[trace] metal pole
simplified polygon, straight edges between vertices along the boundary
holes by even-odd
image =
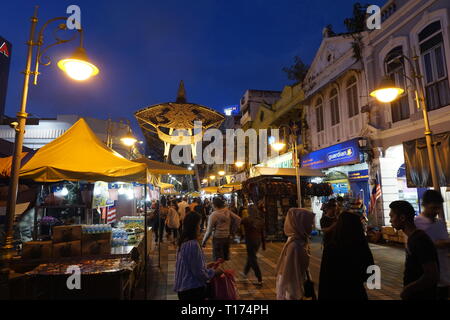
[[[38,8],[36,5],[33,17],[31,19],[31,25],[29,39],[27,43],[28,48],[27,53],[26,67],[24,72],[24,76],[21,105],[20,110],[17,114],[18,125],[16,129],[14,150],[12,160],[12,165],[6,212],[6,237],[5,244],[3,247],[3,259],[10,259],[13,255],[13,229],[17,197],[19,181],[19,174],[21,162],[21,156],[27,116],[26,109],[29,85],[29,80],[31,72],[31,67],[33,51],[33,48],[36,43],[34,42],[36,26],[38,21],[37,14]]]
[[[441,193],[440,187],[435,156],[434,143],[433,145],[432,133],[429,122],[428,112],[423,89],[423,84],[421,80],[422,77],[419,73],[418,57],[416,55],[413,59],[415,63],[414,78],[416,83],[415,98],[418,109],[422,109],[424,121],[425,133],[424,131],[427,148],[427,152],[429,160],[430,165],[430,169],[432,177],[433,189]],[[439,216],[444,222],[446,221],[444,211],[440,209]]]
[[[299,208],[302,208],[302,204],[301,199],[302,201],[301,190],[301,182],[299,169],[300,163],[298,156],[298,151],[297,138],[294,134],[293,136],[294,140],[294,158],[296,174],[297,194],[297,199]]]
[[[144,259],[144,282],[145,280],[144,287],[144,300],[147,300],[147,285],[148,281],[147,277],[148,269],[147,271],[148,263],[148,236],[147,215],[147,184],[145,184],[144,187],[144,231],[145,229],[144,238],[144,242],[145,240],[144,247],[145,256]]]

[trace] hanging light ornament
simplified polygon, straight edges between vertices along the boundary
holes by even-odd
[[[187,102],[185,90],[183,81],[181,81],[179,87],[176,101],[154,105],[148,107],[135,112],[135,116],[141,128],[145,132],[149,132],[157,135],[164,143],[164,156],[168,157],[171,145],[191,145],[193,157],[195,158],[196,154],[196,144],[201,141],[204,131],[210,128],[218,128],[224,120],[224,116],[216,111],[204,106]],[[201,122],[201,127],[197,128],[194,123]]]

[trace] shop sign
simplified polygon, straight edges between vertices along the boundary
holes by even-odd
[[[360,162],[360,152],[357,138],[338,144],[322,149],[312,152],[303,157],[302,162],[302,167],[314,169],[321,169],[345,165]]]
[[[265,163],[257,165],[257,167],[261,167],[280,168],[293,168],[293,153],[291,152],[287,152],[287,153],[268,159]]]
[[[349,181],[355,181],[368,180],[369,176],[368,175],[368,169],[363,170],[353,171],[348,172],[348,177]]]

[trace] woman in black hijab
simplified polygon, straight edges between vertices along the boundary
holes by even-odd
[[[334,229],[331,231],[328,245],[324,247],[321,265],[319,283],[319,300],[369,300],[364,285],[368,277],[367,268],[374,263],[373,257],[368,244],[359,215],[350,211],[344,211],[339,217]]]

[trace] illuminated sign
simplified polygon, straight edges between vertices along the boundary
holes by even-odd
[[[238,115],[240,111],[240,106],[238,105],[233,105],[224,108],[224,114],[228,116],[234,115]]]
[[[312,152],[303,157],[302,162],[302,167],[314,169],[323,169],[333,167],[360,162],[360,155],[358,142],[358,138],[356,138],[345,142]]]

